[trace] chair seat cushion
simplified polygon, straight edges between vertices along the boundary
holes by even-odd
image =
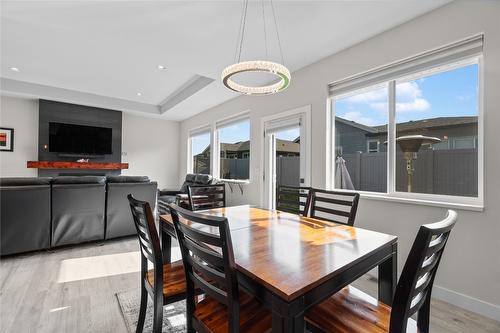
[[[246,293],[241,291],[239,296],[240,312],[240,332],[255,332],[261,333],[271,330],[272,318],[271,312],[264,308],[257,300]],[[207,297],[200,302],[196,306],[195,316],[198,320],[204,326],[207,331],[215,333],[222,332],[229,332],[228,325],[229,321],[227,309],[225,305],[210,297]]]
[[[185,274],[183,264],[181,259],[170,264],[163,264],[163,293],[164,297],[169,297],[185,293],[186,289]],[[154,270],[149,270],[146,274],[146,278],[151,287],[154,287]]]
[[[369,333],[378,333],[389,332],[389,327],[391,311],[391,307],[379,301],[367,294],[351,286],[348,286],[313,308],[306,312],[305,318],[309,326],[316,328],[313,332],[317,330],[327,332],[346,332]],[[409,319],[407,332],[418,332],[415,320]]]

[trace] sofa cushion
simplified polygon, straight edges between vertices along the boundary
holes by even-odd
[[[106,180],[106,177],[100,176],[61,176],[53,178],[52,184],[105,184]]]
[[[212,176],[204,174],[197,174],[195,179],[195,183],[198,184],[202,185],[206,185],[210,184],[212,180]]]
[[[52,178],[48,177],[3,177],[5,178],[0,178],[0,186],[23,186],[44,185],[50,185],[50,183]]]
[[[146,183],[150,182],[150,180],[148,176],[108,176],[107,178],[107,182],[110,183]]]
[[[196,174],[187,174],[185,178],[185,180],[181,186],[179,192],[187,194],[188,190],[188,186],[194,184],[196,178]]]

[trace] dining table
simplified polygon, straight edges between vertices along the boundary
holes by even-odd
[[[378,267],[378,300],[391,306],[397,279],[397,236],[346,225],[274,210],[264,209],[248,205],[202,210],[198,213],[227,218],[231,236],[239,284],[272,311],[272,332],[304,332],[305,326],[304,314],[310,308],[326,299],[371,270]],[[176,237],[171,215],[160,215],[160,233],[164,262],[171,262],[172,237]]]

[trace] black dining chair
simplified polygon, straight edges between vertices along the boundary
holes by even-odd
[[[190,207],[192,211],[203,210],[208,209],[225,207],[226,205],[225,184],[216,184],[214,185],[192,185],[188,186],[188,195]]]
[[[283,185],[279,185],[278,188],[276,200],[276,210],[287,212],[304,216],[307,216],[309,212],[310,198],[310,187],[299,187]]]
[[[379,302],[361,291],[350,286],[342,290],[322,303],[314,307],[306,313],[306,319],[311,332],[354,332],[363,333],[382,332],[397,333],[410,332],[429,333],[429,325],[431,294],[434,280],[443,252],[451,231],[456,223],[457,215],[455,211],[449,210],[446,218],[439,222],[421,226],[409,254],[397,285],[392,307]],[[417,313],[417,322],[409,317]]]
[[[360,194],[355,192],[350,192],[332,191],[313,188],[311,191],[310,217],[337,223],[353,226],[355,220]]]
[[[165,264],[163,262],[159,238],[155,225],[155,221],[150,206],[148,202],[136,200],[130,193],[127,197],[129,201],[139,240],[141,256],[141,296],[140,309],[136,332],[142,332],[146,314],[148,294],[153,301],[153,333],[161,332],[163,320],[163,306],[186,298],[186,285],[183,265],[181,260]],[[148,262],[153,263],[153,269],[148,271]]]
[[[225,332],[249,332],[262,333],[270,329],[272,320],[270,312],[266,309],[254,298],[250,296],[239,288],[230,233],[227,218],[204,215],[181,208],[174,204],[170,204],[170,211],[179,243],[184,264],[187,287],[187,333],[200,332],[204,333]],[[201,301],[197,302],[195,295],[195,288],[199,288],[205,295]]]

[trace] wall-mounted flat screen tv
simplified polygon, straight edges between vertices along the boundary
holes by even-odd
[[[49,124],[49,152],[66,153],[88,155],[95,155],[112,154],[112,129],[110,128],[89,126],[52,122],[51,122]]]

